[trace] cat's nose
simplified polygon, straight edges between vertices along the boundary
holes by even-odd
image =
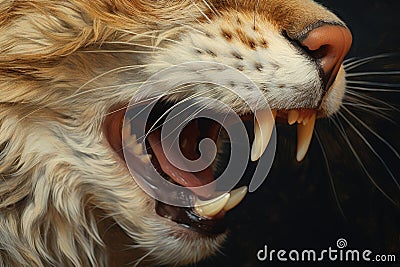
[[[309,53],[320,65],[322,70],[322,74],[325,90],[326,91],[330,88],[336,77],[341,65],[351,46],[352,42],[352,36],[350,30],[343,26],[325,24],[312,30],[307,34],[306,38],[301,41],[301,44],[306,47]]]

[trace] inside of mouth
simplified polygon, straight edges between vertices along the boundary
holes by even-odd
[[[140,174],[150,179],[156,175],[147,172],[147,166],[151,166],[157,174],[164,178],[163,181],[180,186],[181,190],[177,193],[167,194],[166,198],[179,198],[184,200],[188,205],[184,207],[173,206],[162,200],[156,201],[156,212],[160,215],[199,232],[216,234],[224,230],[223,224],[224,210],[210,217],[204,217],[195,210],[196,201],[212,199],[222,191],[218,186],[216,180],[226,168],[230,160],[231,142],[225,129],[227,124],[234,127],[235,123],[245,125],[248,138],[243,138],[248,144],[257,143],[255,139],[255,117],[252,113],[240,116],[240,121],[224,123],[224,127],[219,123],[206,117],[184,120],[180,124],[184,126],[176,132],[172,132],[173,138],[166,139],[162,134],[164,123],[170,108],[175,104],[160,100],[152,109],[148,118],[138,123],[130,119],[142,111],[130,107],[128,111],[124,109],[114,113],[106,118],[105,131],[110,144],[122,159],[129,165],[126,152],[134,154],[133,166],[128,167],[132,170],[145,170]],[[193,162],[204,159],[212,159],[212,164],[205,164],[206,167],[200,170],[193,171],[182,168],[171,162],[183,165],[182,158]],[[216,155],[200,149],[200,142],[206,139],[211,140],[217,147]],[[285,122],[291,120],[290,111],[280,111],[276,116],[275,120]],[[138,140],[136,130],[141,122],[145,131],[142,141]],[[133,139],[127,143],[122,139],[123,135]],[[150,187],[156,191],[158,187],[149,180]],[[250,162],[250,155],[242,155],[247,158],[246,163]],[[175,141],[178,147],[173,147]]]
[[[140,161],[141,156],[146,156],[142,163],[135,166],[135,170],[139,169],[144,165],[151,165],[167,182],[181,186],[180,194],[172,193],[166,197],[176,197],[183,198],[190,205],[186,207],[180,207],[168,204],[157,199],[155,209],[158,214],[191,229],[204,234],[220,234],[226,229],[223,210],[212,217],[204,217],[196,212],[194,207],[198,199],[204,200],[211,199],[220,193],[221,188],[217,188],[216,178],[225,170],[230,158],[230,144],[228,136],[224,128],[216,121],[206,118],[196,118],[181,123],[185,126],[179,131],[171,134],[175,138],[163,139],[162,133],[166,112],[172,104],[159,101],[152,110],[145,125],[146,136],[142,152],[136,151],[136,147],[129,147],[125,142],[126,136],[137,139],[136,126],[133,122],[129,121],[129,117],[139,112],[131,108],[123,117],[125,117],[124,127],[120,126],[120,135],[122,140],[122,132],[126,130],[124,139],[121,143],[110,141],[115,151],[121,151],[124,146],[124,153],[118,153],[129,165],[126,150],[137,154],[134,161]],[[172,163],[181,163],[182,158],[192,161],[201,160],[205,158],[212,161],[211,165],[206,163],[204,169],[196,171],[185,170]],[[217,155],[199,150],[200,142],[205,139],[209,139],[216,145]],[[245,116],[242,118],[251,121],[253,116]],[[173,141],[177,142],[179,148],[175,149]],[[152,176],[144,171],[143,176]],[[116,118],[109,119],[115,123]],[[141,143],[138,139],[131,141]],[[158,186],[153,184],[153,189]],[[181,154],[177,153],[177,149]]]
[[[241,138],[241,140],[236,140],[236,146],[240,142],[245,142],[250,148],[253,138],[253,122],[254,118],[252,113],[240,116],[235,113],[236,118],[231,117],[229,114],[224,114],[216,115],[216,110],[208,110],[213,114],[210,116],[191,118],[184,117],[179,123],[182,128],[167,134],[168,139],[161,135],[164,129],[166,113],[169,108],[173,103],[159,101],[150,114],[146,127],[146,132],[147,136],[146,143],[146,151],[151,157],[151,163],[156,169],[166,180],[175,184],[189,189],[198,199],[205,200],[212,199],[224,192],[230,191],[230,187],[216,179],[225,171],[230,160],[231,152],[231,142],[230,137],[227,131],[231,131],[240,132],[234,128],[240,124],[245,126],[245,134],[250,138]],[[215,147],[199,149],[201,144],[205,139],[213,143]],[[220,123],[219,119],[210,119],[213,117],[222,117],[223,123],[223,127]],[[242,159],[248,162],[250,155],[243,155]],[[186,159],[190,163],[197,162],[198,164],[190,165],[190,167],[185,164]],[[201,167],[196,170],[197,165]]]
[[[152,157],[153,166],[157,166],[158,171],[164,175],[169,180],[174,183],[191,189],[198,196],[206,198],[210,197],[214,192],[213,187],[215,187],[215,179],[213,165],[211,165],[200,171],[191,172],[180,168],[174,165],[172,162],[183,164],[182,160],[182,156],[186,159],[192,161],[198,160],[207,155],[200,155],[199,146],[199,141],[207,138],[211,139],[216,145],[218,142],[218,138],[222,130],[220,125],[218,123],[205,119],[197,119],[189,122],[183,129],[179,136],[176,136],[176,140],[179,144],[179,148],[182,154],[174,153],[169,153],[170,157],[168,158],[164,151],[174,145],[167,142],[162,142],[161,137],[162,126],[150,132],[147,139],[149,146],[148,152]],[[206,185],[210,185],[205,189],[202,187]]]

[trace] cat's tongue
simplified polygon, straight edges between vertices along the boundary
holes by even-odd
[[[163,150],[167,150],[173,147],[168,141],[168,139],[174,139],[169,137],[161,142],[161,129],[157,129],[149,134],[148,139],[150,145],[154,153],[163,172],[169,176],[176,183],[185,187],[189,187],[195,194],[206,198],[212,195],[215,190],[215,181],[212,170],[210,166],[201,171],[195,172],[189,172],[176,167],[170,161],[177,163],[176,165],[184,166],[183,162],[179,153],[167,153],[171,160],[168,160]],[[202,132],[199,129],[197,119],[189,123],[183,130],[178,138],[179,140],[181,152],[186,159],[187,160],[196,160],[200,158],[198,150],[198,143],[199,139],[208,138],[212,139],[216,143],[220,126],[216,123],[211,122],[206,131]],[[209,184],[207,187],[201,188],[201,186]]]

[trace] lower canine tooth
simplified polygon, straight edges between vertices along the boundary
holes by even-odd
[[[298,124],[297,133],[298,138],[297,145],[297,153],[296,158],[298,162],[302,161],[304,158],[308,150],[312,137],[315,123],[316,119],[316,112],[314,112],[311,116],[309,120],[306,125],[300,124]]]
[[[256,111],[256,115],[254,129],[254,139],[251,151],[251,160],[256,161],[260,158],[266,149],[271,137],[272,133],[275,124],[276,110],[269,111],[271,110],[259,110],[261,111]],[[270,115],[272,111],[272,116]]]
[[[210,200],[204,201],[197,199],[195,205],[195,211],[200,215],[204,217],[212,217],[216,215],[223,210],[230,198],[230,193],[226,193],[216,198]]]
[[[247,186],[243,186],[230,192],[230,196],[231,195],[229,200],[224,207],[224,211],[228,211],[232,209],[238,205],[243,199],[246,195],[248,190]]]

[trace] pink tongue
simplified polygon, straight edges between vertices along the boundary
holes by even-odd
[[[169,162],[164,153],[161,143],[161,130],[157,130],[148,135],[148,140],[153,151],[161,167],[162,171],[170,177],[174,181],[182,186],[189,187],[196,194],[203,197],[208,197],[212,195],[215,190],[215,183],[211,168],[209,167],[199,172],[189,172],[179,169]],[[185,140],[185,146],[183,146],[181,141],[181,153],[189,160],[194,160],[198,159],[200,155],[197,151],[197,143],[200,133],[197,121],[191,121],[183,130],[180,137],[180,140]],[[215,142],[217,138],[219,128],[218,124],[212,123],[207,132],[202,138],[211,138]],[[181,163],[178,156],[172,161]],[[207,184],[210,184],[204,188],[199,187]],[[164,148],[168,150],[168,147]]]

